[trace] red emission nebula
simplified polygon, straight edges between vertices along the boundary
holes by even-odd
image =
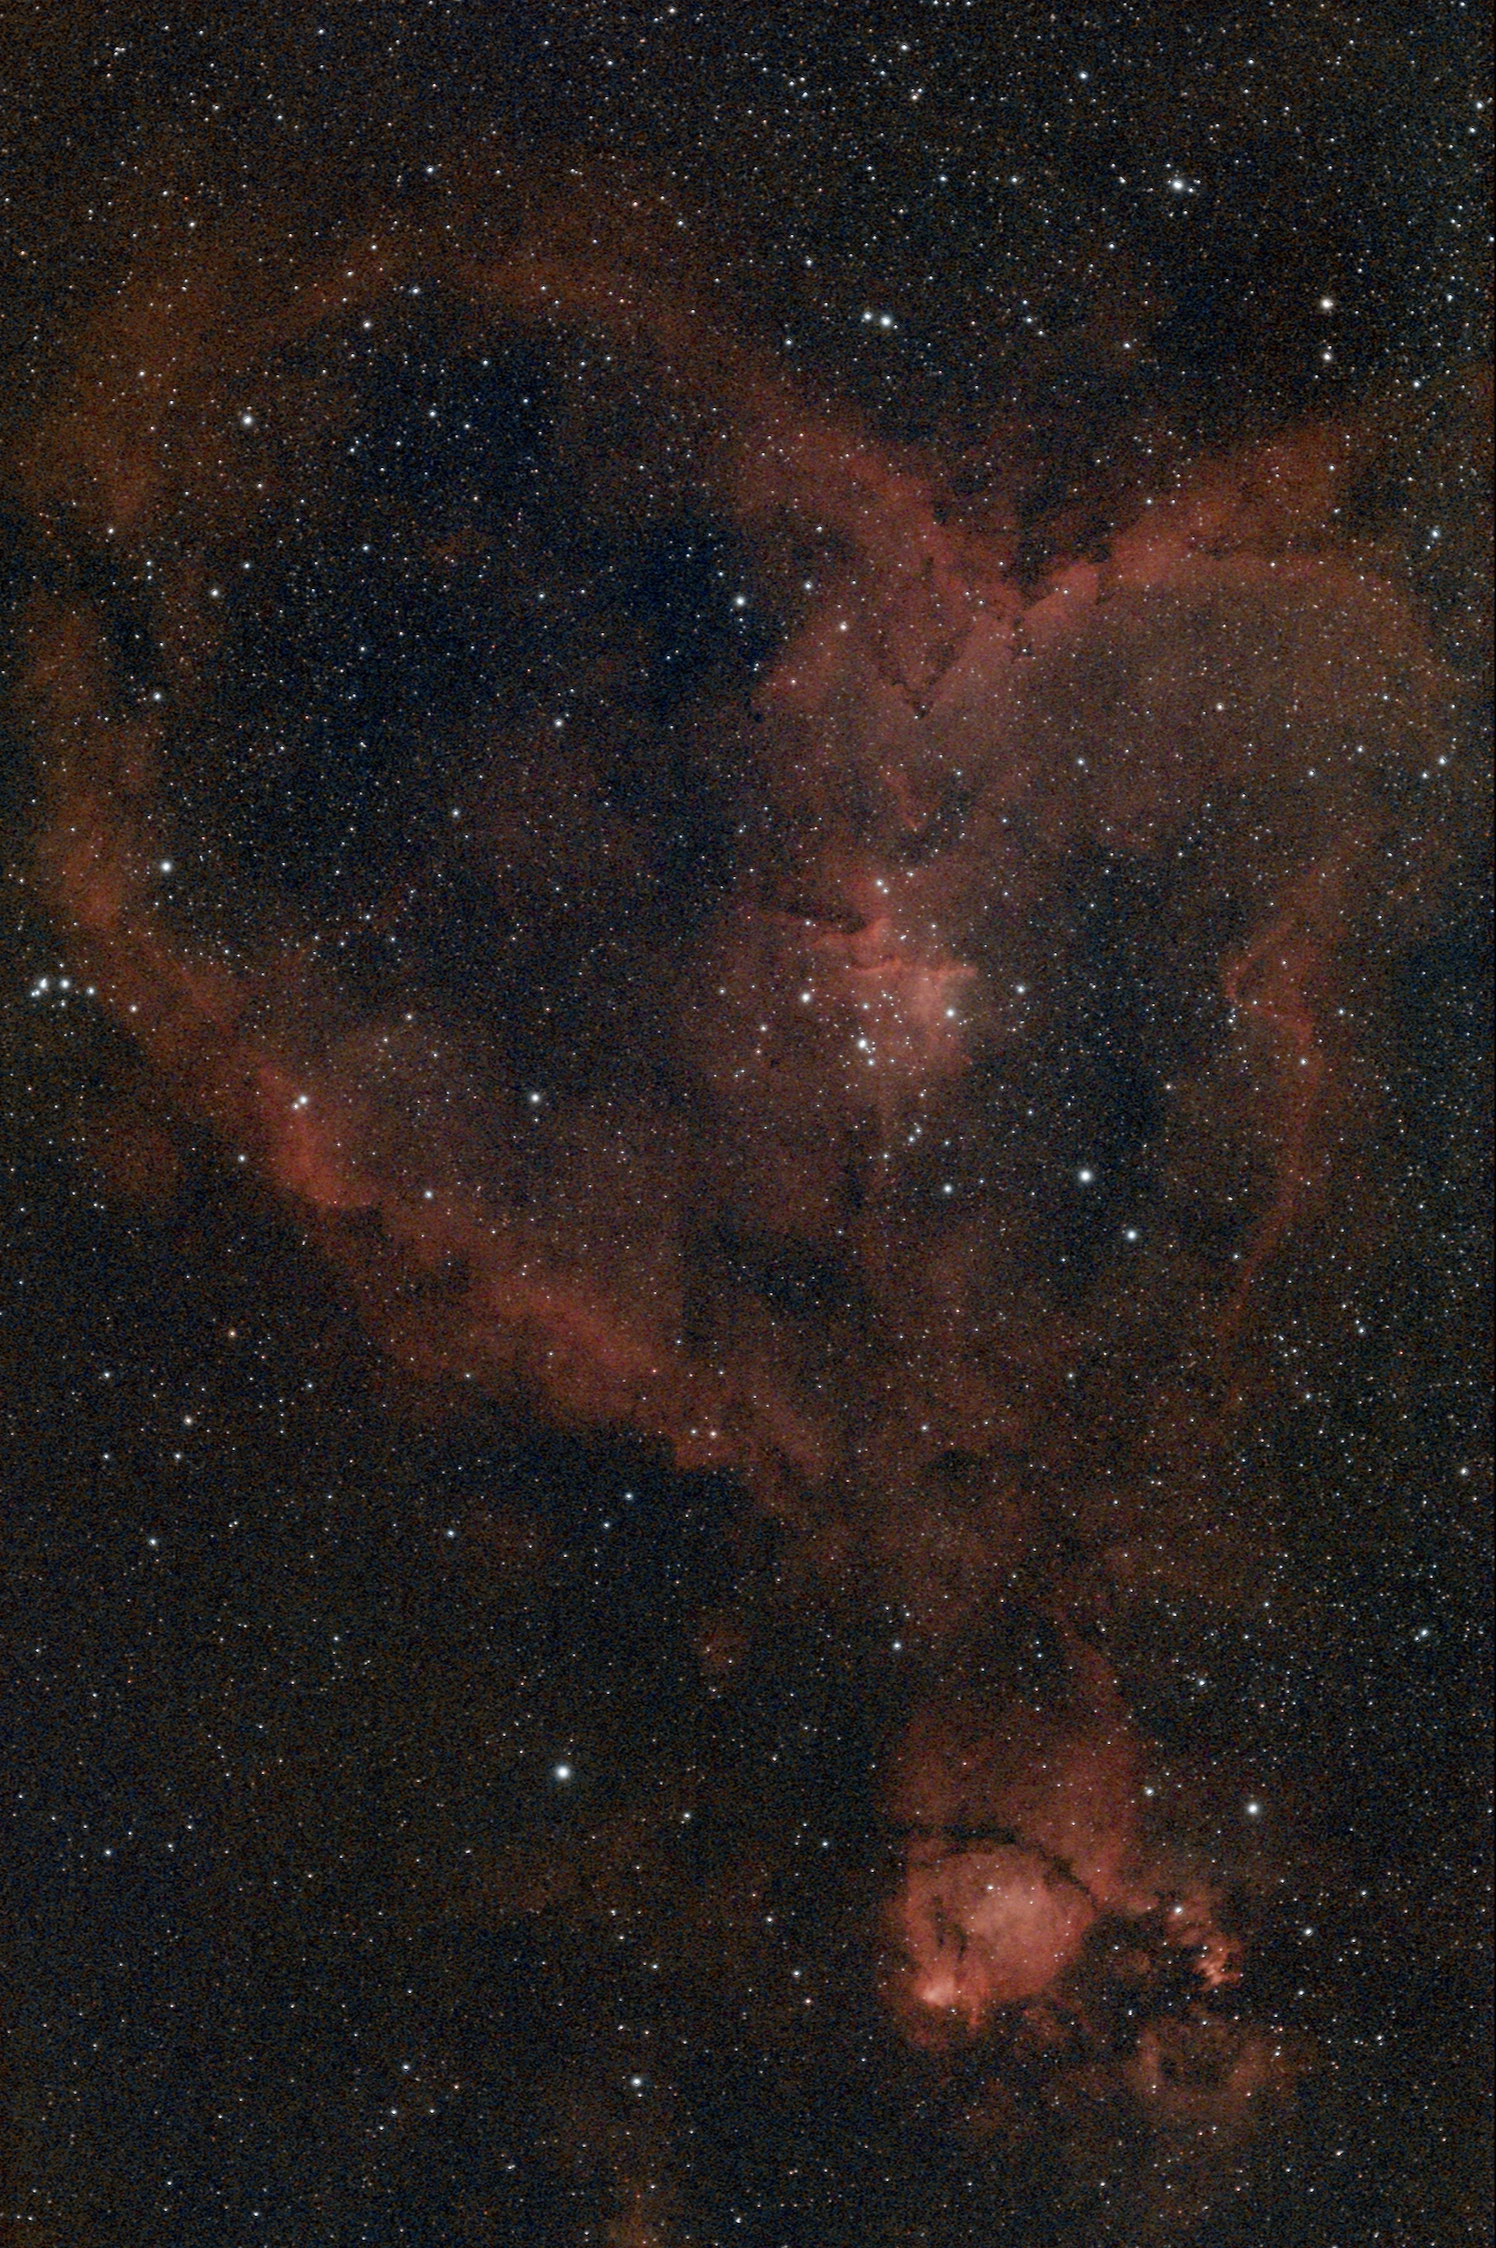
[[[76,964],[171,1092],[299,1221],[393,1359],[418,1380],[653,1440],[684,1469],[723,1469],[778,1526],[805,1599],[881,1615],[926,1684],[882,1781],[898,1852],[865,1966],[911,2048],[1045,2051],[1073,2016],[1125,1988],[1143,2025],[1131,2050],[1069,2096],[1136,2100],[1161,2131],[1238,2134],[1299,2068],[1289,2042],[1232,2000],[1241,1965],[1220,1869],[1152,1809],[1151,1751],[1106,1654],[1108,1629],[1139,1585],[1233,1600],[1273,1525],[1220,1495],[1266,1376],[1249,1343],[1276,1283],[1373,1141],[1377,954],[1430,893],[1450,815],[1439,789],[1460,695],[1405,584],[1337,528],[1355,432],[1306,426],[1136,496],[1102,537],[1025,566],[1002,488],[965,503],[941,459],[895,450],[748,340],[651,220],[562,206],[523,218],[365,222],[335,249],[278,258],[183,231],[77,336],[26,474],[53,581],[28,614],[29,706],[48,786],[37,865]],[[424,319],[444,359],[541,366],[567,494],[603,561],[687,511],[719,540],[722,607],[776,620],[755,657],[673,699],[636,694],[634,620],[602,588],[559,676],[438,703],[357,881],[281,882],[272,844],[241,849],[245,790],[266,789],[295,712],[248,691],[254,606],[334,520],[369,406],[356,355]],[[478,489],[439,519],[371,517],[422,598],[490,602],[504,619],[566,605],[547,515],[495,524]],[[1062,1685],[993,1692],[967,1658],[979,1633],[1021,1601],[1056,1635]],[[712,847],[681,861],[677,832],[706,805]],[[1006,2127],[999,2061],[976,2132]],[[127,592],[140,656],[123,657],[116,613]],[[717,1624],[703,1664],[731,1662],[732,1627]]]

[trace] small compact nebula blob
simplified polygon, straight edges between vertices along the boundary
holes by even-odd
[[[929,1867],[911,1868],[904,1907],[906,1942],[916,1967],[915,2000],[935,2013],[958,2016],[969,2031],[981,2028],[996,2007],[1039,1996],[1075,1960],[1096,1913],[1081,1889],[1051,1871],[1037,1854],[1016,1846],[958,1851]]]
[[[1417,917],[1447,844],[1462,696],[1398,572],[1339,528],[1355,432],[1304,428],[1137,496],[1104,540],[1028,571],[995,506],[963,516],[935,459],[898,454],[751,344],[635,218],[472,206],[468,224],[365,223],[335,251],[268,270],[244,241],[164,246],[76,336],[27,469],[39,557],[24,690],[47,790],[35,870],[76,957],[171,1094],[297,1214],[394,1360],[418,1377],[656,1440],[685,1468],[725,1468],[781,1527],[803,1584],[893,1618],[930,1673],[924,1709],[889,1755],[886,1806],[903,1854],[880,1936],[887,2003],[911,2044],[981,2043],[1092,2003],[1118,1936],[1184,1999],[1107,2085],[1167,2074],[1161,2039],[1226,2035],[1208,2007],[1236,1970],[1209,1873],[1142,1821],[1143,1748],[1092,1626],[1139,1576],[1222,1591],[1231,1566],[1211,1482],[1260,1376],[1245,1343],[1291,1243],[1343,1189],[1375,1112],[1367,1045],[1389,925]],[[1064,1688],[973,1690],[963,1649],[1019,1604],[1051,1619]],[[1241,2031],[1218,2073],[1229,2097],[1260,2069]]]
[[[951,1694],[918,1715],[903,1742],[889,1801],[905,1837],[906,1876],[889,1915],[896,1948],[890,1990],[907,2032],[918,2042],[942,2045],[958,2034],[974,2035],[1026,2000],[1055,1999],[1093,1932],[1104,1925],[1148,1924],[1162,1947],[1180,1952],[1187,1982],[1215,1989],[1234,1977],[1234,1944],[1219,1928],[1207,1890],[1183,1885],[1179,1859],[1142,1828],[1145,1744],[1123,1708],[1108,1668],[1095,1648],[1067,1632],[1044,1690],[999,1703],[987,1695]]]

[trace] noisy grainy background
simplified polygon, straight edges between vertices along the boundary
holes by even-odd
[[[926,7],[5,9],[0,421],[6,609],[0,994],[5,1725],[0,2221],[17,2242],[810,2248],[1171,2243],[1426,2248],[1489,2239],[1489,38],[1471,9]]]

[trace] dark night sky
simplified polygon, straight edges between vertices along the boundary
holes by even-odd
[[[1489,2240],[1489,47],[1465,6],[225,9],[6,5],[0,186],[0,1209],[5,1503],[0,2238],[72,2248],[729,2248],[1431,2248]]]

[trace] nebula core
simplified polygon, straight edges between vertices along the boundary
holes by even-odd
[[[1124,1700],[1109,1646],[1137,1589],[1246,1603],[1274,1534],[1270,1502],[1217,1503],[1274,1375],[1252,1345],[1285,1273],[1312,1268],[1327,1216],[1373,1202],[1380,959],[1427,911],[1470,805],[1459,756],[1473,701],[1396,551],[1351,528],[1365,429],[1323,420],[1193,463],[1036,557],[1000,475],[973,500],[937,452],[898,451],[757,336],[643,193],[528,201],[477,169],[440,225],[393,209],[267,260],[269,228],[168,233],[74,336],[24,467],[40,576],[24,617],[26,711],[46,784],[34,872],[84,977],[184,1115],[271,1190],[405,1376],[580,1426],[632,1430],[686,1469],[729,1475],[811,1608],[871,1618],[922,1680],[880,1782],[895,1854],[859,1969],[913,2055],[982,2057],[972,2136],[1017,2132],[1003,2085],[1039,2053],[1065,2130],[1121,2102],[1159,2137],[1230,2143],[1288,2094],[1313,2055],[1236,2000],[1242,1946],[1209,1845],[1153,1801],[1157,1754]],[[702,1624],[703,1677],[721,1690],[751,1624],[729,1606]],[[989,1653],[1016,1615],[1047,1635],[1048,1660],[1027,1679]],[[421,429],[457,419],[473,451],[424,462]],[[1130,2039],[1101,2031],[1127,1998]]]

